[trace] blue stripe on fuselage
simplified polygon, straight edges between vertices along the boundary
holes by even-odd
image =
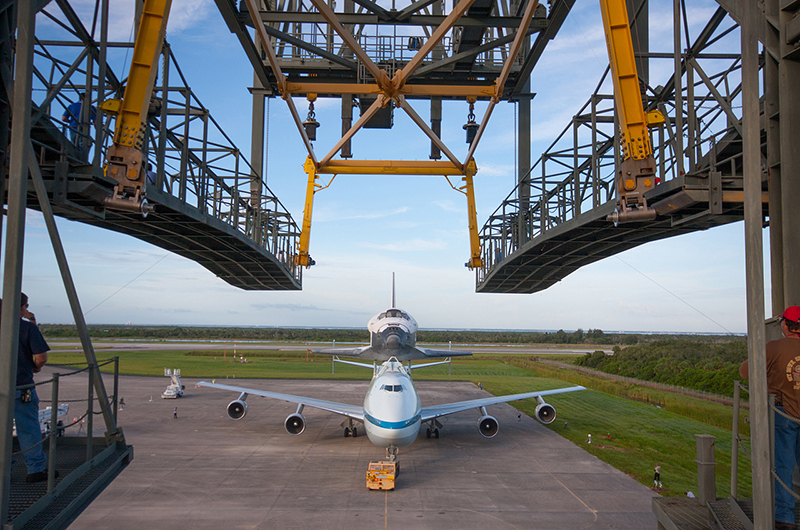
[[[395,422],[391,422],[380,420],[370,415],[365,412],[365,419],[371,423],[379,427],[387,429],[401,429],[409,426],[421,420],[421,415],[419,414],[408,420]]]

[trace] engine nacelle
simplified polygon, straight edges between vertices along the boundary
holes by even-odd
[[[303,415],[298,413],[294,413],[287,417],[284,425],[287,432],[292,435],[300,435],[305,429],[306,421]]]
[[[247,405],[245,401],[237,399],[231,402],[227,407],[227,413],[230,419],[235,420],[240,420],[246,415],[247,411]]]
[[[535,415],[538,421],[544,424],[549,424],[553,422],[556,418],[556,413],[555,409],[552,405],[542,402],[535,408]]]
[[[497,434],[499,430],[499,426],[498,422],[494,417],[487,415],[480,417],[478,423],[479,431],[482,436],[486,438],[493,438]]]

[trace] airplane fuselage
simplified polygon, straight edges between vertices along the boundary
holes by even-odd
[[[395,359],[391,359],[381,365],[371,382],[364,400],[364,425],[370,441],[377,446],[387,447],[391,446],[400,447],[411,445],[419,433],[421,418],[421,402],[410,376],[402,364]]]

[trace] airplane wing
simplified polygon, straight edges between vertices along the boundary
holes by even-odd
[[[422,407],[421,412],[421,421],[424,422],[432,419],[462,411],[502,403],[543,396],[576,391],[585,390],[585,387],[579,386],[541,391],[501,396],[493,396],[488,398],[484,398],[427,407]]]
[[[253,389],[232,386],[201,381],[195,386],[215,388],[240,393],[244,393],[266,397],[320,409],[338,414],[361,421],[365,420],[363,406],[346,404],[313,398]]]
[[[316,354],[331,355],[351,357],[360,357],[366,351],[370,350],[370,346],[367,346],[359,348],[331,348],[319,350],[312,350],[312,353]]]
[[[446,357],[467,356],[471,356],[472,352],[463,351],[455,350],[440,350],[424,348],[420,347],[415,348],[420,351],[427,357]]]

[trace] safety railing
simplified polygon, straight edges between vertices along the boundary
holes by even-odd
[[[481,283],[502,261],[528,242],[573,219],[616,200],[615,173],[621,162],[617,118],[614,107],[613,90],[607,69],[590,98],[487,220],[481,232],[483,266],[477,269],[477,284]],[[684,174],[705,177],[712,172],[718,172],[729,181],[741,181],[741,110],[740,55],[729,50],[738,50],[738,27],[721,9],[710,20],[689,49],[678,53],[681,68],[679,98],[675,96],[675,75],[666,79],[664,86],[646,87],[646,110],[659,109],[667,121],[651,131],[656,170],[656,184],[664,184]],[[652,71],[669,71],[664,61],[675,61],[674,53],[641,54],[649,58]]]
[[[148,177],[147,188],[177,198],[181,203],[234,228],[274,255],[280,253],[289,254],[296,246],[300,231],[289,212],[265,183],[261,169],[254,168],[191,89],[169,46],[165,42],[152,97],[144,141]],[[89,32],[67,2],[53,2],[39,13],[33,72],[34,76],[32,141],[45,178],[53,178],[55,162],[68,161],[72,168],[103,166],[107,149],[113,138],[113,118],[97,110],[101,102],[123,96],[124,85],[109,65],[122,65],[127,70],[132,46],[130,42],[101,42]],[[284,264],[292,276],[300,283],[303,271],[287,259]],[[96,210],[87,207],[82,211],[89,215],[98,215]]]
[[[98,362],[97,366],[89,366],[63,373],[53,373],[51,379],[16,387],[18,391],[24,392],[51,384],[50,399],[36,398],[35,403],[50,403],[43,416],[38,410],[39,419],[36,428],[42,432],[42,440],[30,446],[20,447],[19,451],[12,453],[12,457],[24,457],[24,453],[48,443],[48,466],[47,470],[48,482],[48,492],[53,489],[55,482],[55,474],[56,456],[58,444],[57,439],[68,434],[79,436],[82,431],[86,438],[86,462],[90,461],[94,456],[93,441],[93,419],[95,415],[102,415],[110,408],[116,424],[119,366],[119,357]],[[113,391],[107,404],[98,402],[99,410],[95,411],[94,403],[99,400],[94,396],[94,378],[103,376],[99,373],[99,368],[113,363]],[[87,389],[83,398],[66,392],[61,388],[61,379],[82,374],[88,374]],[[69,404],[86,403],[86,409],[69,421]],[[13,431],[18,432],[16,424]]]
[[[285,65],[293,65],[300,61],[305,65],[313,65],[315,61],[329,68],[342,68],[319,55],[316,50],[322,50],[344,57],[352,57],[352,53],[336,33],[327,29],[327,24],[292,24],[293,28],[283,28],[287,35],[310,46],[303,46],[290,42],[283,42],[278,38],[279,43],[276,47],[276,55],[279,62]],[[356,39],[369,57],[381,66],[395,64],[404,64],[410,61],[430,36],[430,32],[401,28],[399,33],[393,28],[394,34],[381,34],[382,28],[375,26],[360,30],[356,35]],[[510,46],[510,42],[482,52],[475,56],[475,63],[485,68],[502,68]],[[435,58],[447,58],[455,53],[454,48],[462,29],[455,27],[451,35],[446,35],[427,57],[425,62],[431,62]],[[502,36],[497,28],[487,28],[481,38],[481,44],[485,44]],[[518,64],[522,63],[525,54],[519,53]],[[371,30],[374,34],[365,34]]]
[[[781,495],[791,497],[800,502],[800,496],[795,491],[792,475],[794,470],[784,471],[783,476],[779,475],[776,465],[776,444],[775,439],[776,423],[786,424],[790,422],[800,425],[800,420],[784,412],[782,408],[776,405],[775,394],[768,394],[769,416],[769,435],[770,473],[777,483],[775,487],[774,496]],[[744,454],[746,458],[751,459],[751,454],[748,448],[749,439],[740,435],[738,420],[740,393],[743,391],[747,393],[749,388],[735,380],[733,440],[731,471],[731,496],[736,499],[738,495],[738,482],[739,454]],[[793,445],[785,449],[793,455],[795,450]]]

